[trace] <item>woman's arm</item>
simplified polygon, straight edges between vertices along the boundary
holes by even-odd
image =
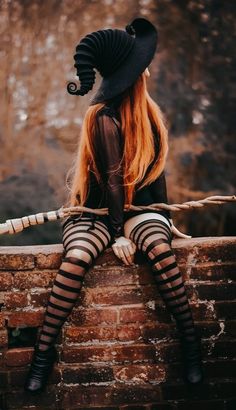
[[[159,177],[149,185],[151,194],[155,203],[162,203],[160,202],[167,203],[168,205],[168,200],[167,189],[166,184],[165,171],[163,170]],[[168,218],[172,221],[171,216],[171,214],[169,210],[164,210],[165,213]]]
[[[152,195],[153,198],[156,203],[160,203],[163,202],[168,204],[167,188],[166,185],[165,172],[163,171],[160,175],[154,182],[150,184],[150,188]],[[178,230],[175,226],[171,217],[171,213],[169,210],[165,210],[163,211],[169,220],[171,224],[171,230],[173,234],[177,237],[184,238],[191,238],[191,236],[183,233]]]
[[[103,113],[99,113],[97,117],[96,148],[97,155],[100,162],[100,167],[107,192],[110,229],[109,230],[112,237],[112,243],[114,243],[116,238],[124,235],[124,199],[125,201],[123,182],[123,170],[121,162],[122,156],[122,148],[120,130],[117,124],[113,118],[107,114]]]

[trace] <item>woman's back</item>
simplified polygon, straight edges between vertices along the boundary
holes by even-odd
[[[109,225],[111,234],[118,234],[122,229],[124,222],[131,217],[139,214],[139,211],[130,211],[124,212],[124,202],[123,171],[121,162],[124,148],[124,138],[121,132],[121,119],[119,109],[119,105],[122,98],[119,96],[107,102],[105,106],[97,113],[96,122],[96,129],[94,141],[94,148],[96,164],[102,179],[102,184],[99,184],[94,173],[90,168],[89,177],[89,185],[88,196],[84,206],[92,208],[102,208],[107,207],[110,214],[100,217]],[[149,205],[155,202],[163,202],[168,203],[164,171],[154,182],[138,190],[138,186],[142,184],[136,184],[132,205]],[[158,154],[158,135],[154,134],[155,140],[156,154],[154,160],[149,166],[144,177],[146,176],[156,159]],[[170,218],[170,211],[153,211]],[[92,213],[87,212],[83,215],[95,217]],[[142,212],[150,212],[150,210],[143,210]]]

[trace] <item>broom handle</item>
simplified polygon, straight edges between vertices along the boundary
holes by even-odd
[[[61,219],[66,217],[72,215],[84,212],[89,212],[94,213],[98,215],[104,215],[108,213],[108,208],[104,208],[94,209],[86,207],[80,206],[64,208],[63,207],[57,210],[45,212],[13,219],[6,220],[5,223],[0,224],[0,234],[14,234],[20,232],[27,227],[39,224],[43,224],[49,221],[53,221]],[[128,212],[128,208],[130,210],[140,211],[148,209],[149,210],[163,210],[178,211],[202,207],[206,205],[213,204],[221,204],[229,202],[236,202],[236,195],[231,196],[214,196],[208,197],[204,199],[196,201],[188,201],[181,204],[154,203],[150,205],[146,206],[142,206],[130,205],[130,207],[125,206],[124,211]]]

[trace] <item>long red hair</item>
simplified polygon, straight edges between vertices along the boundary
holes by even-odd
[[[132,203],[134,193],[135,185],[142,181],[138,189],[150,184],[160,175],[164,168],[168,151],[168,133],[163,114],[157,103],[152,99],[147,90],[146,81],[146,76],[143,72],[125,94],[119,107],[121,123],[121,132],[124,139],[124,150],[122,159],[123,163],[123,182],[125,193],[125,204],[129,207]],[[71,169],[69,171],[72,175],[69,196],[67,206],[83,206],[87,198],[89,185],[89,169],[93,170],[98,182],[101,182],[101,177],[96,166],[93,143],[94,137],[97,112],[105,106],[105,102],[90,106],[86,112],[83,120],[78,150]],[[148,167],[155,157],[155,153],[154,136],[152,126],[156,130],[159,137],[159,154],[145,178],[144,177]]]

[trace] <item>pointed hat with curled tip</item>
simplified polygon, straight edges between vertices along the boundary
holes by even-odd
[[[125,30],[115,29],[109,29],[99,30],[86,35],[76,47],[76,52],[74,56],[75,65],[80,82],[79,90],[74,82],[67,84],[67,89],[70,94],[82,96],[86,94],[92,89],[95,82],[96,70],[101,74],[102,80],[98,90],[89,105],[93,105],[112,98],[120,94],[135,82],[139,76],[151,62],[154,56],[157,47],[158,37],[158,32],[154,25],[148,20],[142,17],[138,17],[125,27]]]

